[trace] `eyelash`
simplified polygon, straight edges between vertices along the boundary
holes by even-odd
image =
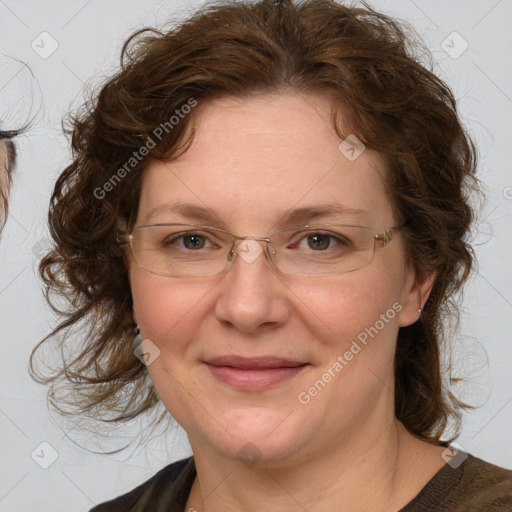
[[[319,231],[315,232],[310,232],[309,235],[304,234],[299,240],[298,242],[293,242],[294,245],[299,245],[302,241],[306,240],[308,236],[320,235],[324,235],[330,237],[330,240],[335,240],[340,244],[350,244],[349,240],[343,237],[337,235],[331,232],[325,231]],[[163,241],[165,246],[171,245],[179,239],[183,239],[188,236],[197,236],[201,237],[206,240],[211,241],[208,236],[199,232],[184,232],[175,234],[171,239]],[[298,231],[297,235],[299,236],[302,234]],[[319,252],[325,252],[323,251],[316,251]]]

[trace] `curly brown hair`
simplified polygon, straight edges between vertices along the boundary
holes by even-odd
[[[331,122],[340,137],[353,132],[367,147],[384,154],[387,170],[387,189],[397,220],[408,223],[403,235],[408,263],[418,270],[436,274],[435,282],[423,312],[422,321],[399,329],[395,362],[395,415],[413,435],[437,445],[453,419],[458,434],[462,410],[467,406],[450,393],[450,370],[442,366],[441,345],[448,342],[446,322],[459,319],[458,295],[473,266],[475,258],[467,237],[476,212],[469,199],[481,188],[476,176],[476,150],[458,116],[455,98],[447,85],[432,72],[432,61],[422,62],[428,53],[409,28],[367,6],[350,8],[330,0],[280,1],[264,0],[256,2],[226,1],[207,4],[189,18],[167,30],[143,29],[132,35],[123,46],[120,69],[68,122],[67,134],[71,136],[73,159],[57,180],[50,204],[49,223],[55,247],[39,264],[47,299],[62,319],[55,329],[35,347],[30,360],[30,374],[41,383],[51,384],[48,401],[63,414],[81,414],[108,422],[126,421],[155,408],[159,401],[145,367],[133,353],[132,301],[124,251],[115,240],[120,220],[131,230],[137,210],[143,170],[148,159],[171,160],[188,148],[193,138],[184,135],[192,116],[186,116],[163,135],[143,157],[126,166],[150,137],[154,142],[156,130],[192,99],[200,103],[221,97],[288,91],[306,95],[314,93],[328,95],[344,115],[344,134],[339,127],[335,110]],[[57,342],[63,360],[59,367],[41,372],[33,365],[36,352],[50,340]],[[52,297],[66,300],[59,308]]]

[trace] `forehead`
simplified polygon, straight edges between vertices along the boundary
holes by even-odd
[[[272,225],[283,212],[298,208],[321,206],[328,203],[343,205],[349,209],[366,211],[366,225],[392,217],[391,207],[382,182],[384,174],[382,159],[376,153],[366,150],[355,160],[351,160],[339,149],[340,139],[331,123],[331,102],[323,96],[288,94],[263,95],[247,98],[225,98],[211,101],[197,107],[191,120],[196,132],[190,148],[176,160],[171,162],[150,161],[145,169],[137,224],[145,223],[149,216],[153,222],[169,222],[169,210],[165,205],[178,202],[192,204],[218,212],[224,221],[232,226],[249,226],[256,222]],[[342,217],[348,221],[357,217],[359,225],[363,217],[352,212],[351,216]]]

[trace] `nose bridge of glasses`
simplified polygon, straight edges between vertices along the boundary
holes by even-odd
[[[228,261],[232,262],[234,259],[236,254],[240,254],[245,261],[250,263],[256,259],[262,252],[266,252],[259,242],[267,242],[266,247],[269,247],[271,241],[270,238],[264,237],[242,236],[232,234],[233,240],[228,256]],[[238,245],[236,241],[240,241]],[[269,248],[267,252],[271,251]]]

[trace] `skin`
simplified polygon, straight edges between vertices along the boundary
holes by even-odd
[[[443,449],[412,437],[394,416],[393,361],[398,329],[416,322],[433,283],[433,278],[406,267],[400,234],[385,248],[377,248],[372,264],[362,269],[337,276],[303,277],[280,274],[273,270],[263,255],[250,264],[238,256],[228,273],[197,278],[170,278],[149,273],[131,262],[130,271],[135,323],[140,325],[142,339],[150,339],[162,353],[147,367],[163,404],[188,434],[198,473],[185,508],[208,512],[305,510],[396,511],[410,501],[445,463],[441,456]],[[143,180],[137,225],[144,224],[149,211],[174,199],[206,207],[218,213],[208,225],[219,225],[221,219],[232,232],[260,237],[280,228],[280,212],[307,205],[321,206],[330,201],[366,211],[366,217],[339,216],[321,220],[371,226],[377,234],[397,224],[382,182],[384,176],[382,160],[368,149],[352,163],[337,149],[340,142],[329,120],[331,104],[325,96],[302,96],[291,92],[256,96],[244,99],[226,98],[199,105],[193,114],[197,133],[190,149],[173,163],[149,162]],[[212,376],[202,360],[228,354],[251,356],[272,355],[311,363],[299,376],[259,393],[236,390]],[[306,406],[299,403],[297,397],[325,373],[365,328],[371,326],[397,301],[403,308]],[[249,468],[236,455],[246,442],[256,446],[260,460]],[[194,222],[165,211],[152,218],[152,222]]]

